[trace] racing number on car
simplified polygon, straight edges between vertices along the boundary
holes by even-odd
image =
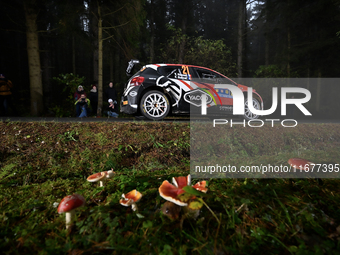
[[[185,74],[189,75],[190,73],[189,74],[189,70],[188,66],[183,65],[182,68],[182,73]]]

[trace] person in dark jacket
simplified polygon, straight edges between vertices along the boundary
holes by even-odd
[[[84,117],[88,117],[89,108],[90,102],[90,100],[86,98],[85,94],[82,94],[80,98],[76,101],[75,105],[79,108],[81,112],[79,116],[76,116],[81,118]]]
[[[11,107],[16,116],[16,110],[12,102],[12,94],[11,90],[13,86],[12,82],[10,80],[6,79],[4,74],[0,74],[0,116],[7,116],[8,114],[8,108]]]
[[[74,94],[75,103],[76,102],[81,98],[81,95],[85,95],[86,98],[86,94],[83,88],[83,86],[79,85],[75,93]],[[81,109],[79,104],[76,103],[76,113],[76,117],[79,117],[81,113]]]
[[[113,86],[113,83],[111,82],[109,82],[109,87],[106,88],[105,91],[106,100],[111,99],[114,101],[117,101],[117,96],[116,91]]]
[[[97,116],[98,100],[98,93],[97,86],[96,84],[92,84],[92,90],[91,88],[89,98],[91,103],[92,113],[95,116]]]

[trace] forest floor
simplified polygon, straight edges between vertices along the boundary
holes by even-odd
[[[158,188],[165,179],[171,182],[172,177],[185,176],[190,173],[190,123],[155,123],[142,121],[129,123],[117,122],[62,123],[58,122],[0,122],[0,250],[7,254],[201,254],[340,254],[340,196],[338,179],[324,179],[322,184],[315,179],[207,179],[208,187],[207,196],[201,196],[205,203],[196,219],[190,218],[182,213],[179,220],[172,221],[162,213],[161,207],[166,202],[159,194]],[[242,160],[248,164],[265,162],[275,164],[279,162],[286,163],[289,158],[298,157],[338,166],[340,162],[340,124],[300,124],[296,127],[283,131],[282,127],[257,129],[238,127],[227,129],[232,138],[224,149],[229,149],[230,164],[238,165]],[[57,207],[62,198],[73,193],[82,194],[87,204],[76,211],[77,219],[69,229],[65,230],[65,214],[57,214]],[[135,188],[144,195],[139,202],[137,213],[119,204],[120,197]],[[102,187],[86,180],[89,175],[112,168],[116,174]],[[193,184],[202,180],[192,179]],[[271,143],[262,143],[268,138]]]

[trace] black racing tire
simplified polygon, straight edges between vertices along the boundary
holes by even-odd
[[[143,115],[147,118],[151,120],[161,120],[163,119],[169,114],[170,110],[170,104],[168,99],[166,95],[163,93],[159,91],[155,90],[153,90],[146,92],[142,97],[140,103],[140,110]]]
[[[243,119],[248,120],[246,121],[250,120],[257,119],[259,118],[259,115],[254,114],[249,110],[248,103],[248,99],[246,96],[245,101],[245,113],[243,117]],[[255,98],[253,96],[252,101],[254,108],[259,110],[261,109],[261,105],[259,101]]]

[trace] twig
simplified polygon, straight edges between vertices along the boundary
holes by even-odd
[[[203,200],[204,199],[200,198],[199,199],[208,209],[213,215],[216,219],[219,224],[220,224],[220,221],[216,215],[210,208]]]

